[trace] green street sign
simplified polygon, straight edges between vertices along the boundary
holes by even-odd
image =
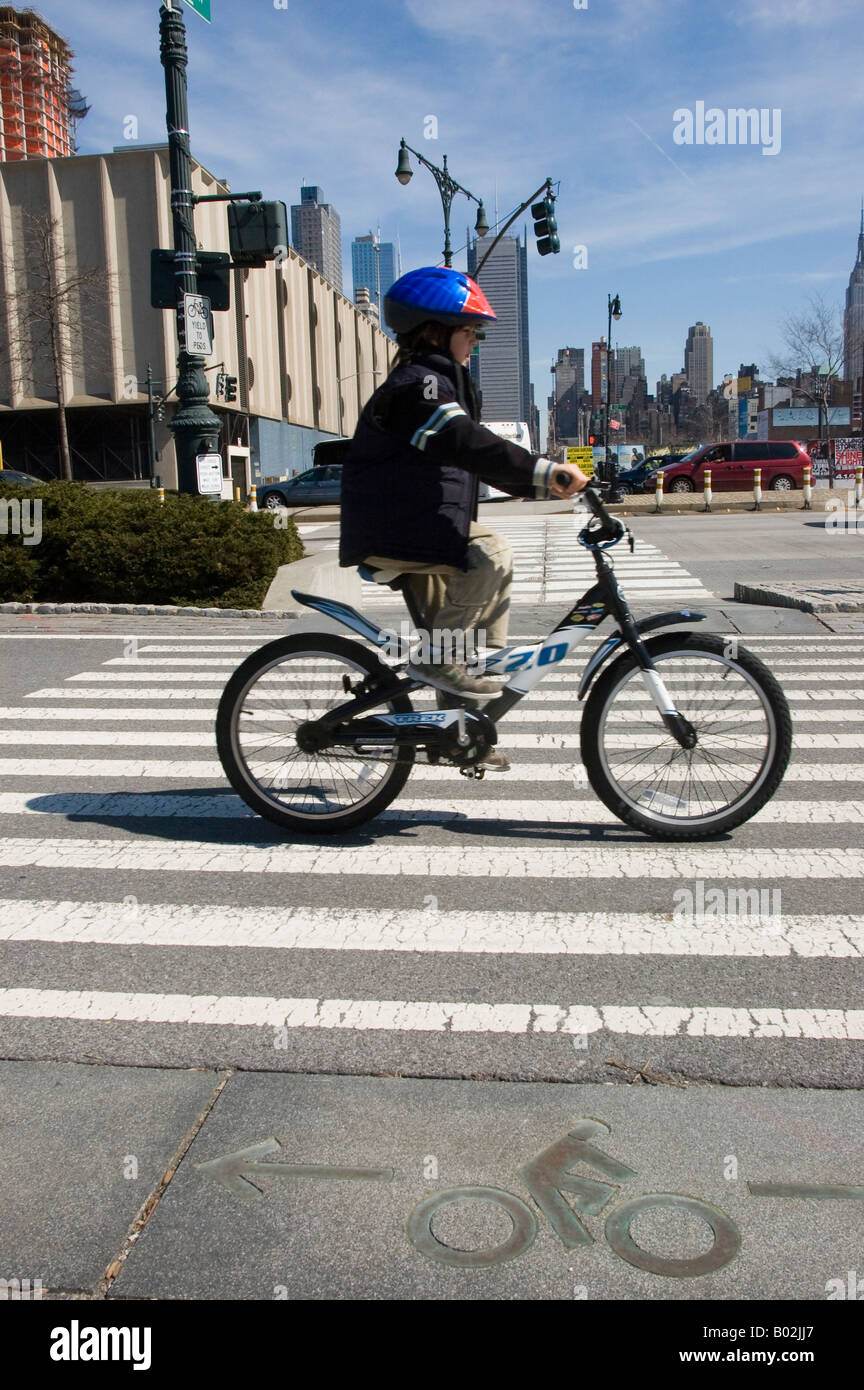
[[[208,23],[211,23],[210,0],[185,0],[185,3],[189,6]]]

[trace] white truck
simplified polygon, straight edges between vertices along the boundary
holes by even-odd
[[[529,430],[527,423],[506,421],[500,422],[481,421],[481,423],[488,429],[499,436],[529,451],[531,450]],[[481,481],[478,496],[480,501],[506,500],[512,495],[501,491]]]

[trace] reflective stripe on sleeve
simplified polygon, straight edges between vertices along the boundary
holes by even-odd
[[[420,450],[424,450],[430,437],[442,430],[453,416],[467,414],[457,402],[450,402],[439,407],[422,427],[415,432],[410,441],[411,445]]]

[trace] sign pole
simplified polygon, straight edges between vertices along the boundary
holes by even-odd
[[[219,454],[220,420],[209,407],[209,387],[204,370],[205,358],[187,351],[187,330],[184,295],[197,295],[196,243],[191,175],[186,68],[188,62],[185,29],[181,11],[164,4],[160,7],[160,57],[165,70],[166,114],[170,156],[171,203],[173,220],[177,327],[179,347],[177,395],[180,407],[169,424],[175,440],[179,492],[198,496],[204,491],[199,485],[198,458]]]

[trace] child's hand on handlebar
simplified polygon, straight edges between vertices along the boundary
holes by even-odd
[[[580,492],[589,484],[590,480],[577,465],[562,463],[556,466],[549,485],[549,490],[554,496],[566,499],[571,497]]]

